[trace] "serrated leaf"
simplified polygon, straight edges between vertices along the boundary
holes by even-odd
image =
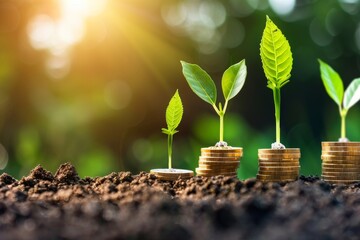
[[[263,33],[262,38],[260,45],[260,54],[263,68],[265,75],[268,80],[268,87],[273,89],[274,88],[280,88],[286,84],[291,75],[293,61],[291,49],[288,41],[281,31],[271,20],[267,15],[266,25]]]
[[[168,129],[166,129],[169,133],[174,134],[176,129],[180,123],[183,115],[183,107],[182,102],[177,89],[176,91],[173,97],[172,97],[166,110],[166,121]]]
[[[345,91],[343,104],[345,109],[349,109],[354,105],[360,100],[360,78],[358,78],[353,80]]]
[[[344,91],[343,82],[338,73],[330,66],[321,60],[319,59],[320,68],[321,76],[322,81],[329,96],[340,106],[342,105],[343,98],[344,94]]]
[[[209,75],[199,66],[195,64],[192,64],[181,61],[182,67],[183,72],[184,76],[193,92],[197,95],[202,99],[212,105],[216,103],[217,95],[216,88],[215,84]]]
[[[247,73],[247,69],[246,67],[245,60],[241,60],[240,62],[229,67],[224,73],[222,79],[222,88],[225,100],[227,101],[234,97],[239,93],[243,86],[244,85]]]

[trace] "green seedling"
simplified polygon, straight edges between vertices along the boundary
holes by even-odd
[[[223,73],[222,80],[222,89],[225,101],[225,104],[218,103],[217,107],[217,91],[216,86],[214,82],[207,72],[197,65],[188,63],[181,61],[183,74],[193,92],[203,100],[208,103],[213,107],[220,118],[220,142],[215,146],[227,146],[227,144],[224,140],[224,116],[226,112],[229,100],[236,96],[242,88],[245,82],[247,71],[245,60],[241,60],[240,62],[235,64],[231,66]]]
[[[328,94],[335,102],[338,106],[341,120],[341,137],[338,141],[343,141],[345,142],[349,140],[346,137],[346,117],[348,112],[351,107],[357,103],[360,99],[360,78],[357,78],[352,81],[344,93],[343,81],[337,72],[330,66],[321,60],[319,59],[321,78]]]
[[[288,83],[291,75],[292,66],[293,62],[292,54],[289,43],[286,38],[282,33],[280,29],[276,26],[268,16],[266,16],[266,25],[262,37],[260,45],[260,54],[263,68],[265,75],[267,79],[267,87],[272,89],[274,101],[275,109],[276,133],[276,142],[272,146],[272,148],[285,148],[280,142],[280,109],[281,99],[280,90],[284,85]]]
[[[171,169],[172,167],[172,151],[173,135],[178,132],[176,129],[179,125],[181,121],[183,114],[183,107],[182,102],[177,89],[176,91],[173,97],[172,97],[166,110],[166,118],[167,128],[162,128],[163,133],[168,135],[168,168]]]

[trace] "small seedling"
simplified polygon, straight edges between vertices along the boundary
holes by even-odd
[[[344,93],[343,81],[337,72],[330,66],[321,60],[319,59],[321,78],[326,90],[329,95],[335,102],[338,106],[341,120],[341,138],[338,140],[341,142],[348,142],[348,139],[346,137],[346,117],[348,112],[351,107],[357,103],[360,99],[360,78],[357,78],[352,81]]]
[[[226,112],[229,100],[236,96],[240,91],[244,85],[247,73],[247,69],[245,64],[245,60],[241,60],[240,62],[235,64],[231,66],[223,73],[222,80],[222,89],[225,101],[223,106],[220,102],[217,107],[217,91],[216,86],[214,82],[207,72],[197,65],[188,63],[181,61],[183,73],[189,85],[193,92],[203,100],[208,103],[213,107],[220,118],[220,136],[219,142],[215,145],[221,147],[227,146],[227,144],[224,140],[224,116]]]
[[[156,176],[161,180],[172,181],[176,180],[179,178],[186,179],[191,177],[194,175],[193,171],[184,169],[176,169],[172,168],[172,151],[173,135],[178,132],[176,129],[179,125],[181,121],[183,114],[183,107],[181,99],[177,89],[174,95],[171,99],[167,107],[166,112],[166,118],[167,128],[162,128],[162,132],[168,135],[168,169],[151,169],[150,173],[154,174]]]
[[[176,129],[179,125],[181,121],[183,114],[183,107],[181,99],[177,89],[174,95],[171,99],[168,106],[167,105],[166,114],[166,118],[167,128],[162,128],[163,133],[168,135],[168,168],[172,170],[172,151],[173,135],[178,132]]]
[[[263,69],[267,80],[267,87],[272,89],[273,93],[275,109],[276,131],[276,142],[272,144],[272,149],[281,149],[286,147],[280,143],[280,109],[281,99],[280,90],[284,85],[288,83],[291,75],[292,66],[293,62],[292,54],[289,43],[286,38],[282,33],[280,29],[276,26],[268,16],[266,16],[266,25],[263,33],[262,38],[260,45],[260,54],[262,62]]]

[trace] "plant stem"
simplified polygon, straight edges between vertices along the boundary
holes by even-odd
[[[172,167],[172,148],[173,138],[173,134],[168,134],[168,168],[171,169]]]
[[[219,115],[220,119],[220,142],[224,141],[223,140],[224,130],[224,114],[222,111]]]
[[[280,92],[280,88],[278,88],[274,87],[273,90],[274,101],[275,111],[276,129],[276,142],[280,143],[280,107],[281,99]]]
[[[345,109],[341,109],[340,107],[339,111],[340,109],[341,123],[341,138],[346,138],[346,120],[347,110]]]

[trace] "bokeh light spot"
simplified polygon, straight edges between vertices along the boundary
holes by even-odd
[[[54,24],[51,18],[47,15],[42,14],[35,17],[35,18],[28,26],[28,33],[30,40],[31,45],[36,49],[43,49],[50,48],[51,46],[51,39],[54,32]]]
[[[243,24],[239,21],[235,19],[231,20],[229,20],[226,25],[226,32],[223,38],[224,45],[229,48],[233,48],[239,46],[243,41],[245,37],[245,28]]]
[[[67,75],[70,70],[70,66],[71,64],[69,56],[66,54],[62,54],[60,55],[50,55],[46,62],[46,69],[48,74],[54,79],[60,79]]]
[[[226,11],[224,7],[220,2],[210,1],[205,1],[201,3],[199,10],[200,17],[203,23],[209,27],[210,28],[216,28],[222,25],[224,22],[226,18]]]
[[[295,0],[269,0],[270,5],[271,7],[277,14],[282,15],[287,15],[291,13],[294,10],[296,2]]]
[[[319,20],[315,19],[311,22],[309,29],[310,35],[312,39],[317,45],[322,46],[326,46],[330,44],[332,42],[333,38],[325,29],[323,25]]]
[[[179,26],[185,22],[187,16],[186,9],[183,4],[178,4],[180,5],[169,5],[162,7],[161,13],[164,20],[169,26]]]
[[[359,23],[355,32],[355,42],[358,49],[360,52],[360,23]]]

